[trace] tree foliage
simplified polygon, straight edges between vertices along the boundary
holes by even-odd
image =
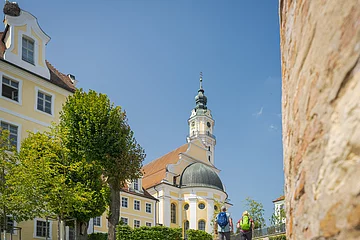
[[[7,221],[6,215],[12,214],[10,207],[11,202],[9,198],[11,191],[8,187],[8,182],[7,184],[6,178],[9,172],[16,162],[16,148],[12,144],[10,138],[10,134],[8,130],[2,130],[0,127],[0,219],[0,226],[6,226],[7,224],[6,219]]]
[[[12,203],[11,208],[17,221],[21,221],[31,219],[35,217],[56,216],[61,220],[75,217],[79,221],[100,215],[105,211],[107,200],[107,194],[105,186],[99,177],[101,172],[97,166],[84,160],[76,160],[69,157],[69,150],[64,144],[64,140],[59,132],[55,131],[50,132],[39,133],[29,133],[29,135],[22,143],[19,155],[19,162],[12,168],[10,173],[7,178],[8,185],[12,192],[9,198]]]
[[[261,203],[259,203],[249,197],[248,196],[245,200],[245,208],[249,213],[251,217],[254,221],[255,227],[255,229],[264,227],[266,226],[264,216],[264,211],[263,204]]]
[[[280,207],[278,214],[275,213],[276,209],[274,209],[274,212],[269,220],[270,220],[271,225],[277,225],[282,223],[282,220],[286,218],[286,214],[285,209],[281,208]]]
[[[90,162],[94,162],[101,167],[104,178],[109,185],[111,190],[110,197],[109,232],[109,240],[115,240],[115,226],[119,223],[120,199],[119,195],[121,186],[129,179],[136,179],[141,175],[140,170],[145,156],[144,151],[136,141],[127,121],[126,114],[119,106],[114,106],[105,94],[99,94],[91,90],[87,93],[80,89],[67,99],[60,116],[60,128],[66,135],[67,140],[66,145],[70,151],[70,156],[74,158],[83,158]]]

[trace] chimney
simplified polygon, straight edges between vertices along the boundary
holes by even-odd
[[[76,86],[76,85],[78,82],[75,77],[74,75],[70,74],[67,75],[74,86]]]

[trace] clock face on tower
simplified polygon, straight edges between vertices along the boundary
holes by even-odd
[[[211,126],[210,122],[207,122],[207,127],[210,128]]]

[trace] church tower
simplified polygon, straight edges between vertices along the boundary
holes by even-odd
[[[189,134],[187,138],[188,143],[194,139],[201,139],[201,140],[207,149],[207,157],[209,161],[214,165],[215,164],[214,159],[214,152],[216,143],[216,139],[213,133],[214,125],[215,121],[212,117],[211,112],[207,107],[207,98],[204,94],[204,90],[202,86],[202,73],[200,73],[200,87],[197,96],[195,97],[196,107],[191,111],[191,115],[188,121],[189,129]]]

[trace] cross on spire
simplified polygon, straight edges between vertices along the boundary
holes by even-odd
[[[200,89],[202,89],[202,79],[203,75],[201,71],[200,73]]]

